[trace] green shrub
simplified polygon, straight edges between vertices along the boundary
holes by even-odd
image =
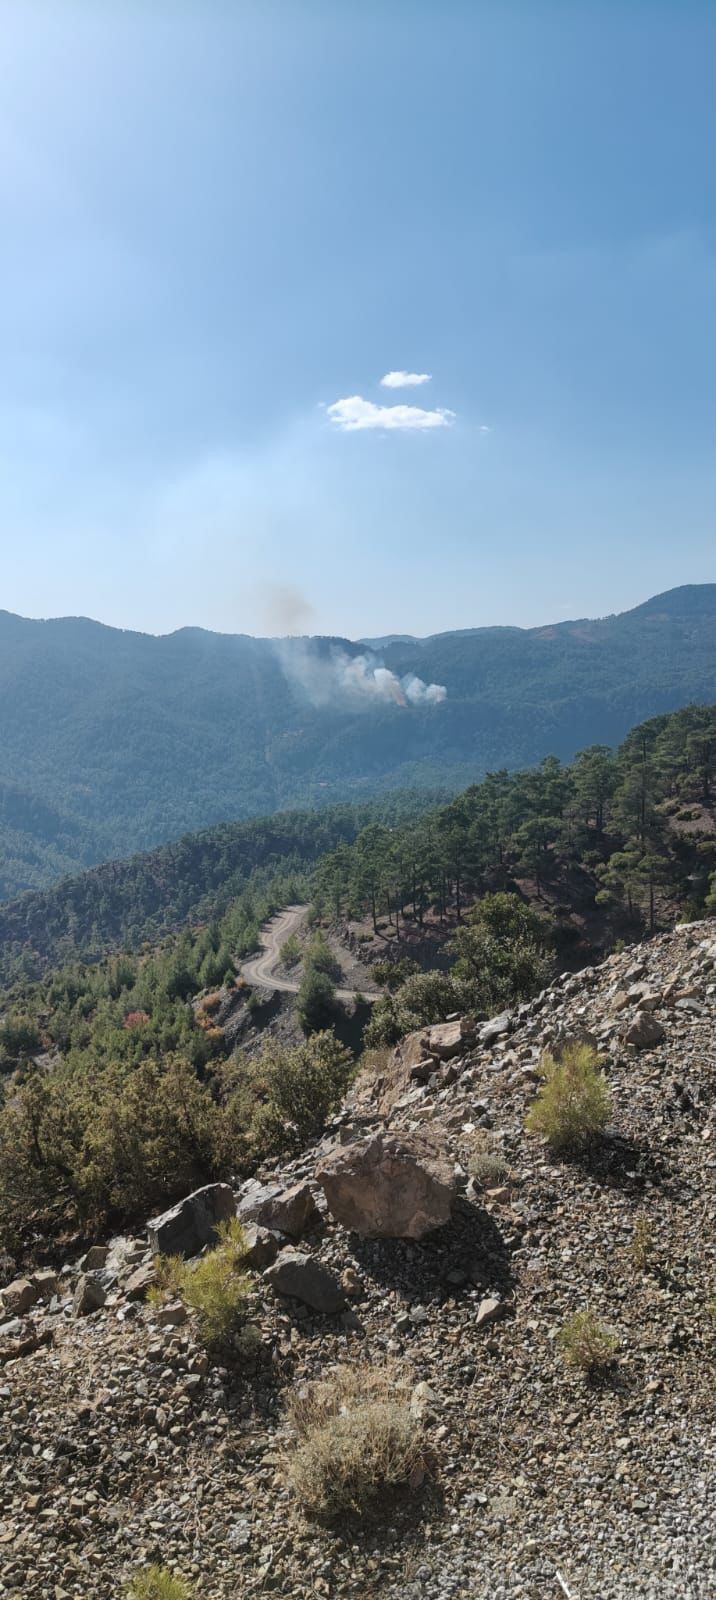
[[[553,958],[549,952],[550,933],[543,920],[514,894],[497,893],[486,896],[471,910],[468,923],[457,931],[450,946],[455,957],[453,976],[461,985],[466,1006],[477,1015],[488,1016],[536,994],[549,980],[553,967]]]
[[[394,993],[408,978],[417,974],[421,971],[419,963],[410,958],[403,958],[393,961],[386,959],[380,960],[372,964],[371,971],[376,983],[386,988],[390,993]]]
[[[557,1337],[568,1366],[578,1369],[589,1376],[605,1370],[612,1364],[617,1346],[617,1341],[597,1319],[590,1310],[586,1309],[571,1316],[559,1331]]]
[[[11,1060],[30,1057],[38,1053],[42,1048],[42,1040],[37,1026],[30,1016],[15,1013],[6,1018],[0,1026],[0,1052]]]
[[[354,1075],[355,1065],[350,1051],[338,1042],[330,1030],[314,1034],[301,1045],[293,1048],[282,1048],[275,1040],[268,1041],[260,1057],[240,1058],[235,1067],[235,1081],[226,1112],[227,1149],[225,1159],[227,1165],[298,1151],[322,1132],[328,1118],[338,1107]]]
[[[141,1569],[132,1576],[124,1590],[127,1600],[195,1600],[196,1591],[188,1581],[173,1573],[166,1566],[152,1565]]]
[[[180,1298],[195,1315],[200,1336],[208,1347],[223,1349],[242,1346],[241,1336],[245,1331],[247,1297],[251,1287],[251,1279],[243,1268],[247,1245],[243,1228],[237,1218],[231,1218],[217,1225],[217,1246],[196,1261],[187,1262],[180,1257],[160,1257],[157,1261],[157,1292],[152,1294],[152,1300],[175,1296]]]
[[[282,964],[285,968],[290,969],[297,965],[301,958],[301,944],[296,934],[292,934],[282,945],[280,949],[280,959]]]
[[[369,1049],[389,1047],[397,1043],[404,1035],[396,997],[389,993],[380,997],[373,1005],[370,1018],[364,1032],[364,1044]]]
[[[378,1047],[393,1044],[409,1033],[443,1020],[453,1012],[463,1010],[465,997],[463,987],[453,976],[434,970],[409,975],[394,992],[381,996],[374,1006],[364,1037],[366,1047]]]
[[[549,1053],[544,1056],[539,1069],[544,1079],[544,1084],[528,1113],[526,1125],[528,1132],[543,1135],[552,1151],[561,1153],[586,1147],[596,1139],[607,1123],[611,1108],[611,1097],[607,1081],[600,1067],[598,1054],[591,1045],[575,1042],[565,1046],[558,1059]]]
[[[188,1063],[168,1057],[163,1062],[143,1060],[130,1071],[116,1062],[99,1068],[90,1059],[73,1069],[62,1060],[50,1073],[33,1070],[0,1114],[0,1229],[10,1237],[21,1230],[29,1210],[62,1215],[62,1207],[94,1226],[110,1215],[127,1216],[159,1208],[215,1176],[215,1148],[221,1113]]]
[[[392,1369],[360,1369],[343,1367],[312,1385],[293,1399],[289,1414],[298,1439],[287,1464],[290,1487],[308,1515],[327,1520],[350,1512],[363,1516],[387,1490],[416,1488],[424,1477],[426,1466],[424,1438],[420,1420],[411,1408],[409,1390]]]
[[[331,979],[325,972],[309,969],[305,973],[297,995],[297,1011],[300,1024],[306,1033],[313,1033],[327,1028],[335,1017],[336,1011],[336,1001],[335,986]]]
[[[335,981],[339,980],[341,976],[341,965],[322,932],[318,930],[313,936],[307,948],[304,960],[304,965],[306,972],[320,973]]]

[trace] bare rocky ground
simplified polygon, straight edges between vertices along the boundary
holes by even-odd
[[[0,1325],[0,1595],[111,1600],[132,1568],[152,1557],[193,1577],[201,1600],[230,1600],[263,1594],[418,1600],[490,1596],[490,1600],[537,1600],[544,1596],[708,1600],[716,1593],[714,1379],[716,1344],[716,930],[713,923],[688,926],[557,983],[536,1001],[466,1044],[458,1027],[449,1042],[416,1038],[360,1082],[320,1146],[280,1172],[281,1183],[314,1178],[317,1161],[368,1128],[427,1129],[443,1139],[458,1170],[459,1194],[450,1223],[422,1241],[362,1240],[331,1221],[316,1185],[320,1213],[300,1245],[344,1282],[349,1308],[329,1317],[277,1296],[258,1274],[252,1311],[263,1337],[255,1371],[237,1375],[209,1365],[188,1321],[169,1327],[129,1287],[132,1274],[150,1262],[145,1240],[115,1241],[97,1277],[106,1302],[85,1316],[73,1312],[77,1268],[30,1287],[31,1306]],[[437,1465],[433,1478],[407,1500],[385,1505],[376,1521],[329,1532],[306,1524],[287,1493],[283,1468],[286,1398],[297,1384],[344,1360],[375,1364],[395,1359],[418,1385]],[[603,1049],[613,1096],[613,1125],[590,1162],[556,1162],[523,1129],[540,1049],[560,1032],[587,1028]],[[565,1317],[587,1305],[613,1330],[618,1357],[608,1377],[596,1384],[565,1368],[555,1337]],[[649,1242],[646,1263],[634,1259],[635,1224]],[[505,1164],[484,1179],[486,1150]],[[625,1041],[634,1024],[650,1044]]]

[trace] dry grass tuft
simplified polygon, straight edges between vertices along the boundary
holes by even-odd
[[[426,1473],[425,1441],[420,1419],[411,1408],[409,1388],[392,1367],[373,1369],[343,1367],[315,1383],[292,1400],[289,1414],[298,1439],[287,1464],[290,1486],[307,1515],[327,1520],[348,1512],[364,1516],[385,1490],[418,1489]]]
[[[582,1043],[573,1043],[565,1047],[558,1060],[550,1054],[545,1055],[540,1065],[540,1071],[544,1079],[543,1087],[528,1113],[526,1124],[528,1132],[543,1135],[552,1151],[562,1153],[586,1148],[595,1141],[606,1125],[611,1109],[611,1094],[596,1051],[592,1046]]]
[[[467,1169],[471,1176],[485,1189],[495,1188],[503,1184],[509,1175],[509,1166],[505,1158],[495,1149],[483,1149],[475,1152],[468,1158]]]
[[[151,1565],[140,1570],[134,1574],[124,1590],[127,1600],[195,1600],[195,1590],[185,1579],[158,1565]]]
[[[567,1320],[557,1335],[567,1365],[580,1370],[590,1377],[608,1369],[613,1362],[618,1342],[600,1322],[589,1309],[574,1314]]]

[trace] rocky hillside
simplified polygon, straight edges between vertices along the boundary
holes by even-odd
[[[115,1598],[132,1570],[151,1560],[183,1573],[201,1600],[263,1595],[519,1600],[547,1596],[705,1600],[716,1591],[713,1533],[716,1511],[713,1359],[716,1352],[716,1057],[716,927],[704,922],[686,926],[558,982],[534,1001],[477,1029],[458,1019],[413,1037],[362,1075],[322,1143],[279,1172],[268,1168],[233,1197],[224,1185],[161,1222],[145,1237],[102,1245],[85,1262],[30,1268],[5,1289],[0,1341],[0,1595]],[[408,1490],[365,1519],[349,1516],[339,1531],[310,1522],[286,1483],[287,1403],[305,1384],[346,1362],[371,1375],[384,1366],[411,1386],[411,1412],[424,1444]],[[150,1247],[198,1249],[214,1214],[236,1205],[248,1225],[254,1276],[249,1309],[262,1341],[243,1369],[210,1361],[182,1300],[155,1305],[143,1299],[154,1272]],[[611,1093],[610,1123],[587,1155],[559,1160],[525,1126],[542,1053],[570,1036],[597,1041]],[[567,1320],[589,1308],[614,1342],[598,1376],[567,1366],[559,1335]]]

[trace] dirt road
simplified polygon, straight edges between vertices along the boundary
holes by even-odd
[[[300,985],[298,980],[284,974],[277,974],[276,969],[280,964],[280,951],[286,940],[303,926],[309,909],[308,905],[292,905],[275,915],[265,926],[260,934],[261,950],[242,964],[241,975],[251,984],[274,991],[297,993]],[[336,993],[338,999],[352,1001],[358,991],[367,999],[372,1000],[378,998],[378,991],[370,988],[355,989],[337,988]]]

